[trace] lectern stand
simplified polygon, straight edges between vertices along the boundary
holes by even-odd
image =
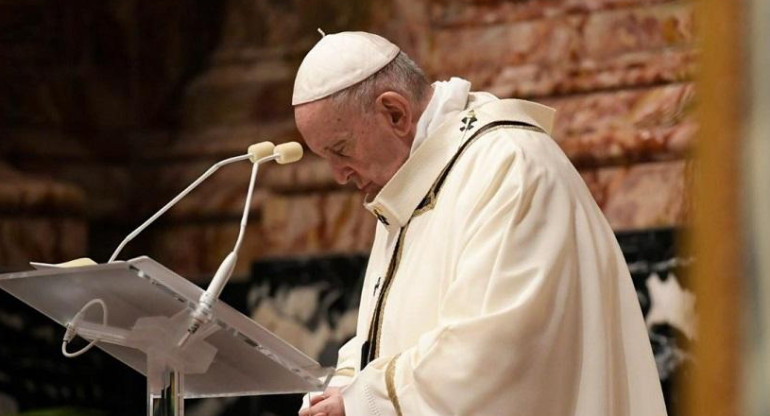
[[[96,346],[147,377],[147,416],[178,416],[184,414],[184,399],[191,398],[297,393],[323,389],[331,378],[332,369],[325,368],[244,315],[222,302],[215,304],[212,321],[203,326],[179,348],[179,342],[187,330],[190,312],[194,309],[202,293],[202,289],[148,257],[140,257],[129,261],[70,268],[55,268],[0,275],[0,287],[63,326],[67,326],[84,306],[99,298],[107,308],[107,321],[104,325],[101,307],[89,307],[74,324],[80,336],[88,340],[98,339]]]

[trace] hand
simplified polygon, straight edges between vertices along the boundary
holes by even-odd
[[[310,408],[299,411],[299,416],[345,416],[345,412],[342,395],[339,388],[329,387],[323,394],[310,397]]]

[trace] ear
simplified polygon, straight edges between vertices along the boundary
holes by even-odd
[[[375,101],[375,112],[381,122],[386,123],[394,132],[398,136],[405,139],[409,137],[413,127],[413,119],[414,115],[409,100],[399,93],[393,91],[389,91],[379,95]]]

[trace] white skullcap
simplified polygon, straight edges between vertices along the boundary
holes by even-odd
[[[363,32],[342,32],[324,36],[308,53],[299,67],[295,81],[292,102],[294,106],[324,98],[362,81],[374,74],[393,60],[400,51],[398,47],[384,38],[374,34]]]

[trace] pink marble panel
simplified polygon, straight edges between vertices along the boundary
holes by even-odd
[[[507,24],[441,29],[437,29],[429,42],[431,46],[429,56],[423,62],[430,74],[439,79],[455,75],[468,77],[480,89],[490,89],[501,96],[526,95],[545,95],[679,79],[690,75],[692,59],[690,48],[694,38],[692,31],[692,5],[685,3],[674,3],[577,15],[558,16]]]
[[[553,136],[575,164],[580,166],[646,160],[682,158],[690,150],[697,128],[693,112],[695,94],[693,84],[685,83],[657,87],[579,95],[552,99],[545,99],[540,101],[556,109],[557,113]]]
[[[482,68],[475,68],[459,74],[473,82],[475,90],[487,90],[502,98],[513,97],[519,98],[530,97],[539,97],[587,92],[597,90],[608,90],[686,81],[691,80],[695,73],[697,61],[697,52],[687,47],[653,51],[632,52],[599,60],[591,60],[569,61],[551,64],[526,64],[515,66],[490,66]]]
[[[692,116],[695,96],[694,86],[690,83],[682,83],[654,87],[576,95],[565,97],[537,100],[540,102],[556,109],[557,117],[554,129],[554,137],[564,137],[570,135],[611,129],[620,127],[639,128],[646,128],[675,125]]]
[[[653,50],[692,43],[694,39],[692,31],[692,5],[675,3],[650,7],[646,6],[632,9],[597,12],[585,15],[558,16],[509,24],[462,28],[437,29],[432,40],[434,62],[430,67],[443,70],[456,69],[493,64],[518,65],[526,63],[562,63],[584,59],[594,59],[643,50]]]
[[[672,161],[668,162],[638,164],[622,167],[603,168],[580,171],[583,177],[597,202],[602,209],[614,230],[624,230],[685,225],[691,221],[691,199],[688,192],[692,184],[691,168],[686,161]]]
[[[677,0],[540,0],[518,1],[514,0],[500,1],[476,0],[440,0],[430,2],[430,17],[431,23],[439,27],[495,24],[505,22],[514,22],[567,14],[591,12],[609,9],[626,8],[640,6],[648,6],[656,3],[671,2]]]
[[[373,238],[375,218],[363,208],[363,195],[356,192],[336,191],[287,196],[277,196],[266,201],[263,211],[263,223],[270,242],[268,254],[283,255],[294,253],[341,252],[361,252],[369,250]]]
[[[697,131],[697,125],[694,121],[688,120],[674,126],[638,129],[624,128],[586,133],[564,137],[559,144],[575,165],[579,167],[601,166],[611,164],[681,159],[687,156]]]
[[[582,55],[588,58],[602,58],[640,50],[654,50],[681,45],[691,45],[695,40],[693,25],[693,5],[689,2],[680,2],[656,6],[642,5],[635,9],[622,10],[592,13],[580,30],[581,37]]]

